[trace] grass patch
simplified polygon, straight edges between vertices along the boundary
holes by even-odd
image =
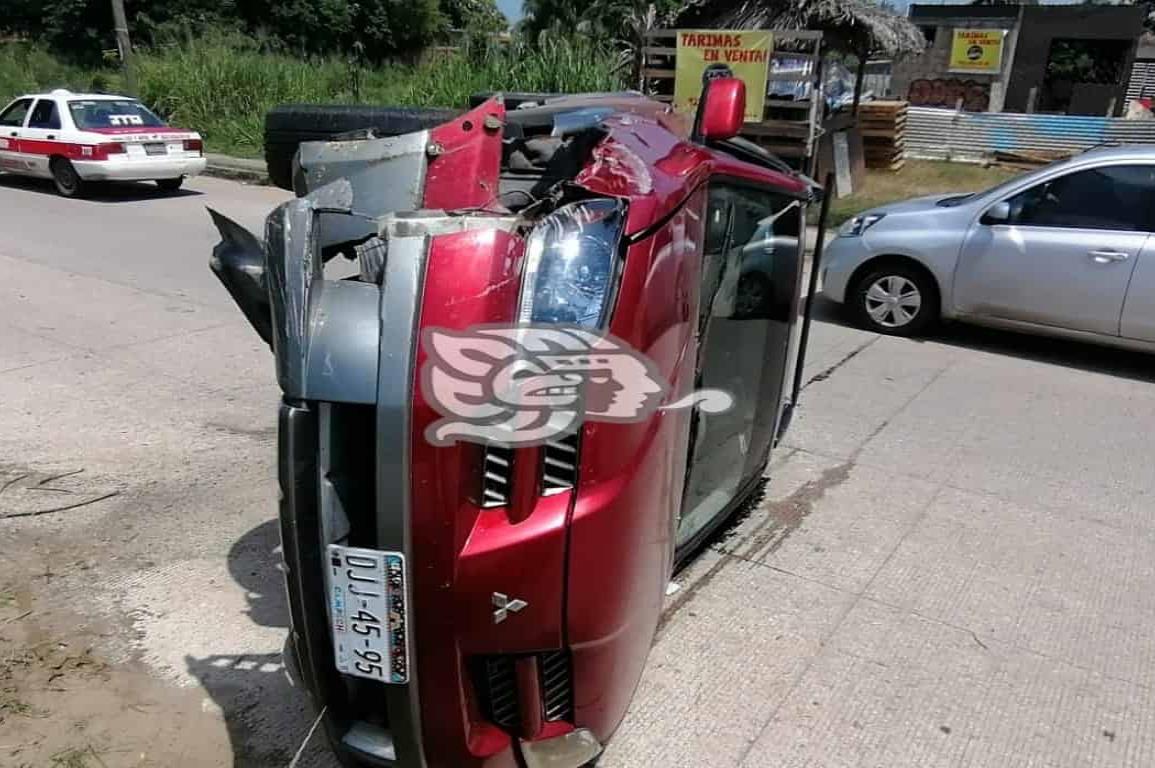
[[[29,92],[46,91],[62,87],[77,90],[88,90],[103,87],[107,84],[107,75],[103,70],[86,69],[69,64],[49,53],[44,47],[30,43],[6,42],[0,45],[0,108],[15,96]]]
[[[482,91],[526,91],[573,92],[614,90],[621,87],[614,56],[584,38],[545,38],[532,48],[524,40],[502,45],[479,45],[431,56],[419,63],[356,68],[343,58],[301,58],[262,50],[257,42],[241,36],[217,34],[138,52],[139,97],[175,125],[199,131],[204,136],[208,150],[241,156],[260,156],[264,115],[273,105],[289,103],[332,103],[427,107],[466,107],[471,94]],[[8,43],[0,46],[0,103],[21,93],[63,87],[73,90],[117,91],[123,88],[118,70],[111,68],[84,69],[68,65],[33,43]]]
[[[830,224],[836,226],[859,213],[884,204],[926,195],[975,192],[989,188],[1023,172],[996,166],[987,168],[974,164],[908,160],[901,171],[867,170],[864,186],[848,197],[832,200],[830,208]]]
[[[28,703],[21,699],[12,691],[4,690],[0,689],[0,723],[4,722],[7,716],[11,715],[16,716],[30,716],[33,712],[32,708]]]
[[[103,761],[90,745],[84,749],[70,748],[57,753],[49,757],[51,768],[89,768],[94,765],[105,766]]]

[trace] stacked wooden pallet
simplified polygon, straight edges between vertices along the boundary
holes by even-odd
[[[996,150],[993,154],[994,161],[999,165],[1021,170],[1035,170],[1042,166],[1052,162],[1070,157],[1075,153],[1069,150]]]
[[[902,168],[905,161],[905,129],[907,117],[908,103],[903,101],[870,101],[859,104],[858,125],[863,137],[866,166],[870,168],[896,171]]]

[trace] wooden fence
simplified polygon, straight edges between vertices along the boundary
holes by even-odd
[[[807,170],[815,153],[825,110],[822,85],[822,32],[811,31],[771,30],[774,46],[767,76],[768,91],[762,122],[747,122],[742,134],[779,156],[796,159],[802,167]],[[674,88],[677,29],[651,30],[646,35],[641,72],[644,90],[654,98],[664,101],[672,101]],[[803,93],[801,98],[776,96],[783,86]]]

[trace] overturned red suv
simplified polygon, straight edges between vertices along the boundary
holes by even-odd
[[[356,766],[576,768],[594,762],[625,714],[645,663],[672,572],[755,491],[796,398],[805,209],[816,188],[773,157],[738,138],[746,99],[741,81],[723,76],[706,83],[695,120],[636,94],[568,96],[509,111],[499,96],[430,129],[386,137],[368,131],[301,145],[294,167],[300,196],[271,212],[263,241],[214,212],[222,236],[211,265],[256,330],[273,348],[282,398],[279,433],[280,519],[292,617],[291,655],[341,761]]]

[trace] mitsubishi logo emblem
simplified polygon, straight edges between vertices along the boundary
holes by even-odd
[[[504,621],[508,617],[510,613],[517,613],[528,607],[528,603],[520,599],[510,599],[506,594],[495,592],[492,596],[492,603],[495,609],[493,613],[494,624],[498,624]]]

